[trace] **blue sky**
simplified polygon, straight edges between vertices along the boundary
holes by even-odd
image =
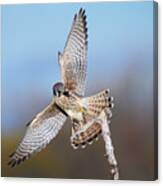
[[[126,93],[136,104],[143,101],[143,105],[149,102],[152,93],[153,53],[153,3],[149,1],[150,2],[100,3],[41,4],[31,5],[6,5],[2,6],[2,128],[7,132],[15,129],[15,126],[24,126],[24,123],[31,119],[34,115],[48,104],[52,96],[52,92],[51,87],[55,82],[60,80],[60,71],[57,60],[57,55],[58,51],[62,51],[69,32],[74,14],[82,7],[86,10],[88,25],[89,42],[88,49],[88,70],[86,94],[92,94],[97,92],[102,89],[109,87],[116,96],[120,98],[120,90],[123,90],[123,96]]]

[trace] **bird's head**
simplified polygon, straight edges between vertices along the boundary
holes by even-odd
[[[63,83],[59,82],[55,84],[54,83],[53,90],[53,95],[59,97],[62,95],[68,96],[68,92],[65,88]]]

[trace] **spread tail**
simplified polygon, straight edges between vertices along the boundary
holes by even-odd
[[[101,132],[101,125],[97,122],[95,122],[90,125],[87,123],[90,123],[91,119],[94,119],[99,116],[99,115],[104,109],[108,109],[109,110],[108,114],[110,119],[112,115],[111,108],[113,108],[114,104],[112,103],[113,101],[113,97],[110,96],[110,93],[108,89],[90,97],[87,97],[82,99],[82,103],[85,109],[86,109],[86,113],[84,113],[84,116],[86,120],[86,122],[81,124],[80,122],[80,128],[76,129],[77,130],[72,129],[72,134],[71,143],[74,148],[79,148],[77,147],[81,145],[83,148],[88,144],[92,144],[93,140],[98,138],[98,136]]]

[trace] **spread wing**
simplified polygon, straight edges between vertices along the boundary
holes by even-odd
[[[40,151],[47,146],[53,138],[55,138],[61,128],[65,122],[67,118],[67,116],[59,110],[56,106],[54,102],[53,102],[47,107],[32,120],[28,125],[28,127],[25,135],[15,152],[10,155],[11,159],[9,163],[12,167],[16,165],[29,158],[31,155]]]
[[[85,11],[86,10],[80,9],[79,13],[75,15],[71,29],[65,46],[63,54],[59,53],[59,61],[61,68],[62,77],[65,87],[81,96],[84,96],[86,75],[87,61],[87,36],[88,38],[87,31],[87,25]]]

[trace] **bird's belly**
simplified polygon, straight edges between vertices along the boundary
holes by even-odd
[[[83,120],[83,116],[81,112],[69,109],[67,110],[66,111],[68,115],[69,115],[71,119],[79,121],[82,121]]]
[[[83,120],[83,115],[81,111],[81,106],[78,102],[77,100],[72,97],[68,97],[62,96],[57,99],[56,100],[57,105],[63,109],[69,116],[72,120],[76,120],[80,122],[81,121]]]

